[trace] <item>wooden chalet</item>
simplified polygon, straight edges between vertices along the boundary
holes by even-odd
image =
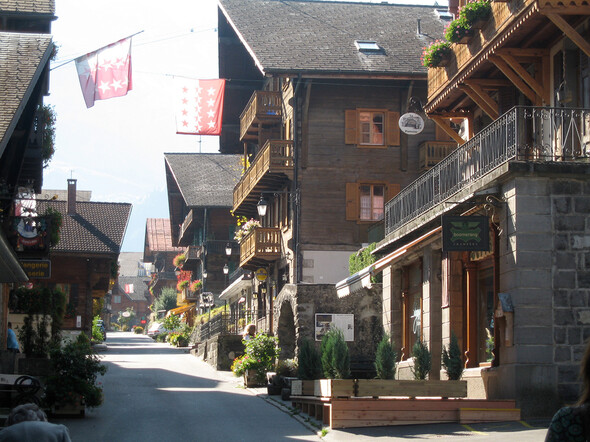
[[[550,416],[562,403],[575,401],[579,393],[578,368],[590,330],[587,299],[590,283],[584,259],[589,254],[588,227],[590,196],[590,7],[584,2],[522,1],[491,1],[491,15],[467,42],[453,44],[450,62],[446,67],[430,68],[428,74],[428,100],[424,107],[429,117],[457,142],[458,148],[385,204],[385,236],[375,251],[381,258],[372,267],[337,285],[342,296],[370,285],[369,275],[383,270],[383,314],[385,327],[399,344],[402,360],[399,373],[409,375],[411,345],[419,338],[427,342],[433,353],[434,367],[440,367],[440,350],[454,332],[462,346],[470,395],[490,399],[514,398],[525,416]],[[469,234],[470,227],[478,230],[471,241],[457,241],[456,233]],[[464,127],[464,139],[451,129],[453,125]],[[438,368],[431,376],[439,377]]]
[[[295,317],[299,287],[303,285],[332,284],[349,275],[349,256],[361,247],[382,237],[385,201],[389,200],[430,166],[431,162],[421,162],[425,152],[444,155],[457,145],[431,121],[426,121],[418,135],[409,136],[400,131],[398,123],[401,115],[427,99],[427,69],[422,66],[419,58],[423,47],[442,34],[445,21],[436,7],[382,4],[308,1],[219,0],[219,75],[227,80],[220,148],[222,152],[240,153],[244,157],[245,171],[233,191],[233,210],[235,214],[260,220],[261,225],[240,241],[240,266],[261,276],[254,278],[254,293],[264,299],[271,316],[264,326],[267,331],[278,333],[281,345],[294,355],[300,329],[312,334],[313,321],[303,324],[304,316]],[[328,306],[316,296],[318,305],[310,313],[326,311],[349,313],[356,307]],[[267,214],[259,217],[257,210],[261,199],[268,204]],[[371,311],[365,317],[382,314]]]
[[[63,328],[64,334],[70,333],[91,332],[94,300],[102,303],[114,284],[117,276],[117,262],[131,211],[131,204],[102,202],[76,201],[76,179],[68,179],[68,201],[50,200],[43,200],[36,202],[41,211],[49,207],[61,213],[63,218],[59,242],[51,248],[50,258],[51,264],[51,274],[49,278],[31,280],[34,284],[51,287],[58,287],[66,293],[67,297],[66,317]]]
[[[191,280],[202,280],[203,286],[199,293],[186,292],[183,297],[184,303],[195,303],[201,308],[212,307],[218,300],[221,293],[228,284],[232,275],[237,268],[238,246],[234,239],[235,227],[235,219],[230,212],[232,205],[232,190],[240,175],[240,155],[233,155],[190,153],[166,153],[165,161],[172,245],[182,247],[187,258],[182,270],[192,272]],[[202,297],[202,293],[212,293],[212,299]],[[229,245],[231,253],[227,256],[226,249]]]
[[[8,293],[14,285],[26,282],[28,278],[20,263],[13,247],[6,239],[7,230],[14,220],[16,199],[29,198],[41,189],[43,164],[51,156],[44,135],[43,122],[46,110],[42,106],[44,96],[48,94],[49,60],[54,49],[50,33],[51,23],[56,17],[54,0],[23,0],[2,3],[0,7],[0,88],[0,209],[2,224],[0,228],[0,344],[5,349]]]

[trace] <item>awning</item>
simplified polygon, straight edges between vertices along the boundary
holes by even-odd
[[[169,310],[166,316],[175,315],[179,315],[188,311],[196,307],[196,303],[191,303],[193,304],[189,304],[178,307],[174,309]]]
[[[246,275],[242,275],[237,279],[224,290],[219,297],[219,299],[224,300],[230,301],[234,298],[238,298],[242,294],[242,290],[251,287],[252,283],[252,279],[250,277],[246,277]]]
[[[413,247],[422,242],[436,233],[441,231],[441,227],[439,226],[391,253],[380,259],[356,273],[345,279],[338,282],[336,286],[338,297],[343,297],[356,292],[364,288],[372,288],[371,277],[383,270],[387,266],[391,264],[395,260],[401,257]]]
[[[10,283],[27,282],[29,279],[19,262],[12,248],[6,239],[3,231],[0,228],[0,283]]]

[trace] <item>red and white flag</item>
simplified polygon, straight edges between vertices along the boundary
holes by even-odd
[[[126,294],[130,294],[134,293],[134,284],[125,284],[125,292]]]
[[[176,92],[175,118],[176,116],[176,134],[182,134],[207,135],[220,135],[221,131],[225,83],[225,79],[203,80],[198,80],[175,77],[174,87]]]
[[[129,37],[78,58],[75,61],[82,91],[87,108],[93,107],[95,100],[102,100],[126,95],[132,88],[131,51],[131,38]]]

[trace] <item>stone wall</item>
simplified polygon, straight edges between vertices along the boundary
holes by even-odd
[[[354,342],[348,342],[351,359],[372,359],[377,345],[382,335],[382,292],[380,284],[370,289],[364,289],[354,294],[342,298],[338,298],[334,284],[305,284],[297,285],[287,284],[275,300],[275,315],[273,327],[279,339],[279,345],[283,346],[282,337],[287,336],[290,342],[289,330],[295,330],[293,341],[294,345],[287,352],[283,351],[282,357],[293,357],[297,354],[297,350],[304,339],[314,340],[315,326],[315,313],[354,314]],[[291,313],[285,307],[285,303],[290,307]],[[289,320],[283,320],[285,315],[289,315]]]
[[[241,335],[218,335],[206,341],[198,343],[196,350],[190,352],[194,355],[213,366],[216,370],[229,371],[232,363],[235,358],[244,354],[244,347]]]

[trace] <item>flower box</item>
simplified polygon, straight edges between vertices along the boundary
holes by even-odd
[[[262,385],[258,378],[258,371],[253,369],[249,369],[251,370],[247,370],[244,374],[244,386],[248,388],[253,387],[257,387]]]

